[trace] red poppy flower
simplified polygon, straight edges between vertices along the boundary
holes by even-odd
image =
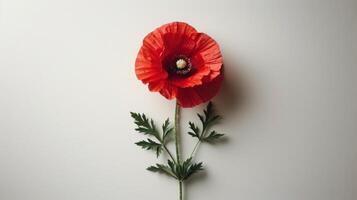
[[[141,48],[136,59],[135,70],[138,79],[148,86],[150,91],[159,92],[168,99],[177,99],[179,104],[183,107],[192,107],[207,101],[216,95],[220,88],[223,78],[223,59],[218,44],[210,37],[207,34],[198,32],[191,26],[186,23],[180,22],[173,22],[162,26],[156,29],[145,37]]]

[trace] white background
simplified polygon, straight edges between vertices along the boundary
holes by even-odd
[[[357,1],[308,0],[282,1],[277,0],[245,1],[223,0],[207,1],[165,0],[156,1],[82,0],[0,0],[0,200],[150,200],[177,199],[177,183],[169,178],[148,172],[144,169],[157,161],[153,153],[142,150],[132,143],[144,138],[133,131],[134,127],[128,111],[145,112],[159,122],[173,115],[174,101],[168,101],[156,93],[151,93],[136,78],[134,72],[134,61],[144,36],[158,26],[171,21],[186,21],[198,29],[209,34],[219,42],[224,56],[226,80],[220,94],[213,99],[224,119],[216,129],[227,134],[228,142],[214,146],[204,144],[198,152],[198,159],[205,162],[206,171],[189,182],[186,189],[187,200],[215,200],[219,199],[266,200],[357,200],[357,78],[357,22]],[[182,129],[187,130],[187,120],[196,120],[194,113],[201,110],[201,106],[194,109],[184,109],[182,115]],[[184,152],[187,156],[192,148],[193,139],[184,134]]]

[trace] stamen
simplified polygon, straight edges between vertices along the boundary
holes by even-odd
[[[175,55],[173,56],[169,56],[164,59],[163,64],[165,67],[166,65],[166,70],[171,74],[177,76],[182,76],[180,77],[187,76],[188,76],[192,70],[192,64],[190,58],[184,55]]]
[[[176,61],[176,65],[177,69],[181,69],[179,70],[186,68],[187,66],[187,62],[183,59],[179,59]]]

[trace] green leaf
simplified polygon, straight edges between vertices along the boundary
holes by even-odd
[[[167,140],[170,135],[173,131],[173,127],[170,127],[170,124],[169,119],[166,119],[163,125],[162,126],[163,135],[162,138],[164,139],[162,139],[164,143],[168,141]]]
[[[197,115],[202,123],[205,123],[205,116],[204,118],[201,114],[197,113]]]
[[[192,158],[189,158],[180,164],[176,164],[174,167],[172,166],[171,165],[171,169],[176,176],[180,180],[184,180],[188,178],[193,174],[203,169],[202,164],[202,162],[198,163],[192,163]],[[172,165],[172,163],[170,164]]]
[[[210,118],[210,117],[213,113],[213,106],[212,102],[209,102],[208,105],[207,105],[205,110],[204,111],[204,115],[205,113],[206,120]]]
[[[154,141],[150,139],[147,139],[147,141],[143,140],[136,143],[135,144],[142,147],[143,149],[150,150],[155,150],[156,152],[157,157],[159,156],[162,151],[162,144],[158,143],[157,143]]]
[[[177,178],[175,179],[179,179],[179,177],[176,169],[177,165],[176,163],[170,160],[168,160],[168,165],[170,168],[170,170],[172,173]]]
[[[201,138],[199,137],[201,137],[200,135],[200,131],[198,127],[192,122],[189,122],[190,130],[191,128],[192,132],[191,131],[187,133],[193,137]]]
[[[208,142],[214,142],[221,138],[221,137],[225,135],[223,134],[218,133],[215,131],[211,131],[209,135],[203,138],[202,140]]]
[[[222,117],[220,115],[216,115],[213,108],[213,103],[211,102],[209,102],[204,111],[204,118],[202,115],[198,114],[198,115],[203,127],[203,131],[207,129],[207,127],[211,125],[219,119]]]
[[[134,122],[137,126],[137,128],[135,130],[141,133],[145,133],[144,134],[153,136],[160,140],[160,136],[157,130],[153,120],[148,118],[145,114],[143,114],[131,112],[131,116],[134,120]]]
[[[187,133],[193,137],[197,137],[199,140],[203,140],[209,127],[219,120],[222,117],[219,115],[215,114],[212,102],[209,102],[203,112],[204,115],[197,113],[197,115],[202,124],[202,128],[201,133],[199,129],[194,123],[190,122],[189,124],[192,131],[192,132]]]
[[[188,178],[195,173],[196,173],[201,170],[203,170],[203,164],[202,162],[198,163],[192,163],[192,158],[190,157],[181,164],[178,169],[179,173],[179,178],[180,176],[181,180],[184,180]]]
[[[190,165],[187,171],[187,173],[185,177],[186,180],[188,178],[192,175],[198,172],[198,171],[203,170],[203,163],[201,162],[197,163],[195,163]]]
[[[153,172],[159,172],[160,170],[160,168],[156,166],[150,166],[146,169]]]
[[[215,114],[212,102],[209,102],[203,112],[204,116],[199,113],[197,113],[197,115],[202,125],[202,129],[201,129],[192,122],[189,122],[189,124],[191,131],[190,131],[187,133],[193,137],[197,137],[199,140],[203,141],[207,139],[208,140],[214,139],[216,137],[220,137],[220,134],[218,135],[213,134],[207,138],[205,136],[209,127],[219,120],[222,117],[219,115]]]
[[[153,172],[156,172],[163,173],[176,179],[178,178],[174,175],[176,174],[173,174],[170,167],[166,165],[160,164],[156,164],[155,166],[151,166],[146,169]]]
[[[192,158],[189,158],[180,164],[178,164],[170,160],[167,161],[168,165],[158,164],[149,167],[146,169],[153,172],[157,172],[166,174],[178,180],[182,181],[188,178],[192,175],[203,169],[203,164],[202,162],[198,163],[192,163]]]

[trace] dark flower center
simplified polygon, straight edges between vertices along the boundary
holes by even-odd
[[[190,60],[187,56],[181,55],[177,55],[179,56],[175,56],[167,63],[166,63],[169,73],[181,76],[183,76],[187,75],[191,72],[192,68],[192,64]]]

